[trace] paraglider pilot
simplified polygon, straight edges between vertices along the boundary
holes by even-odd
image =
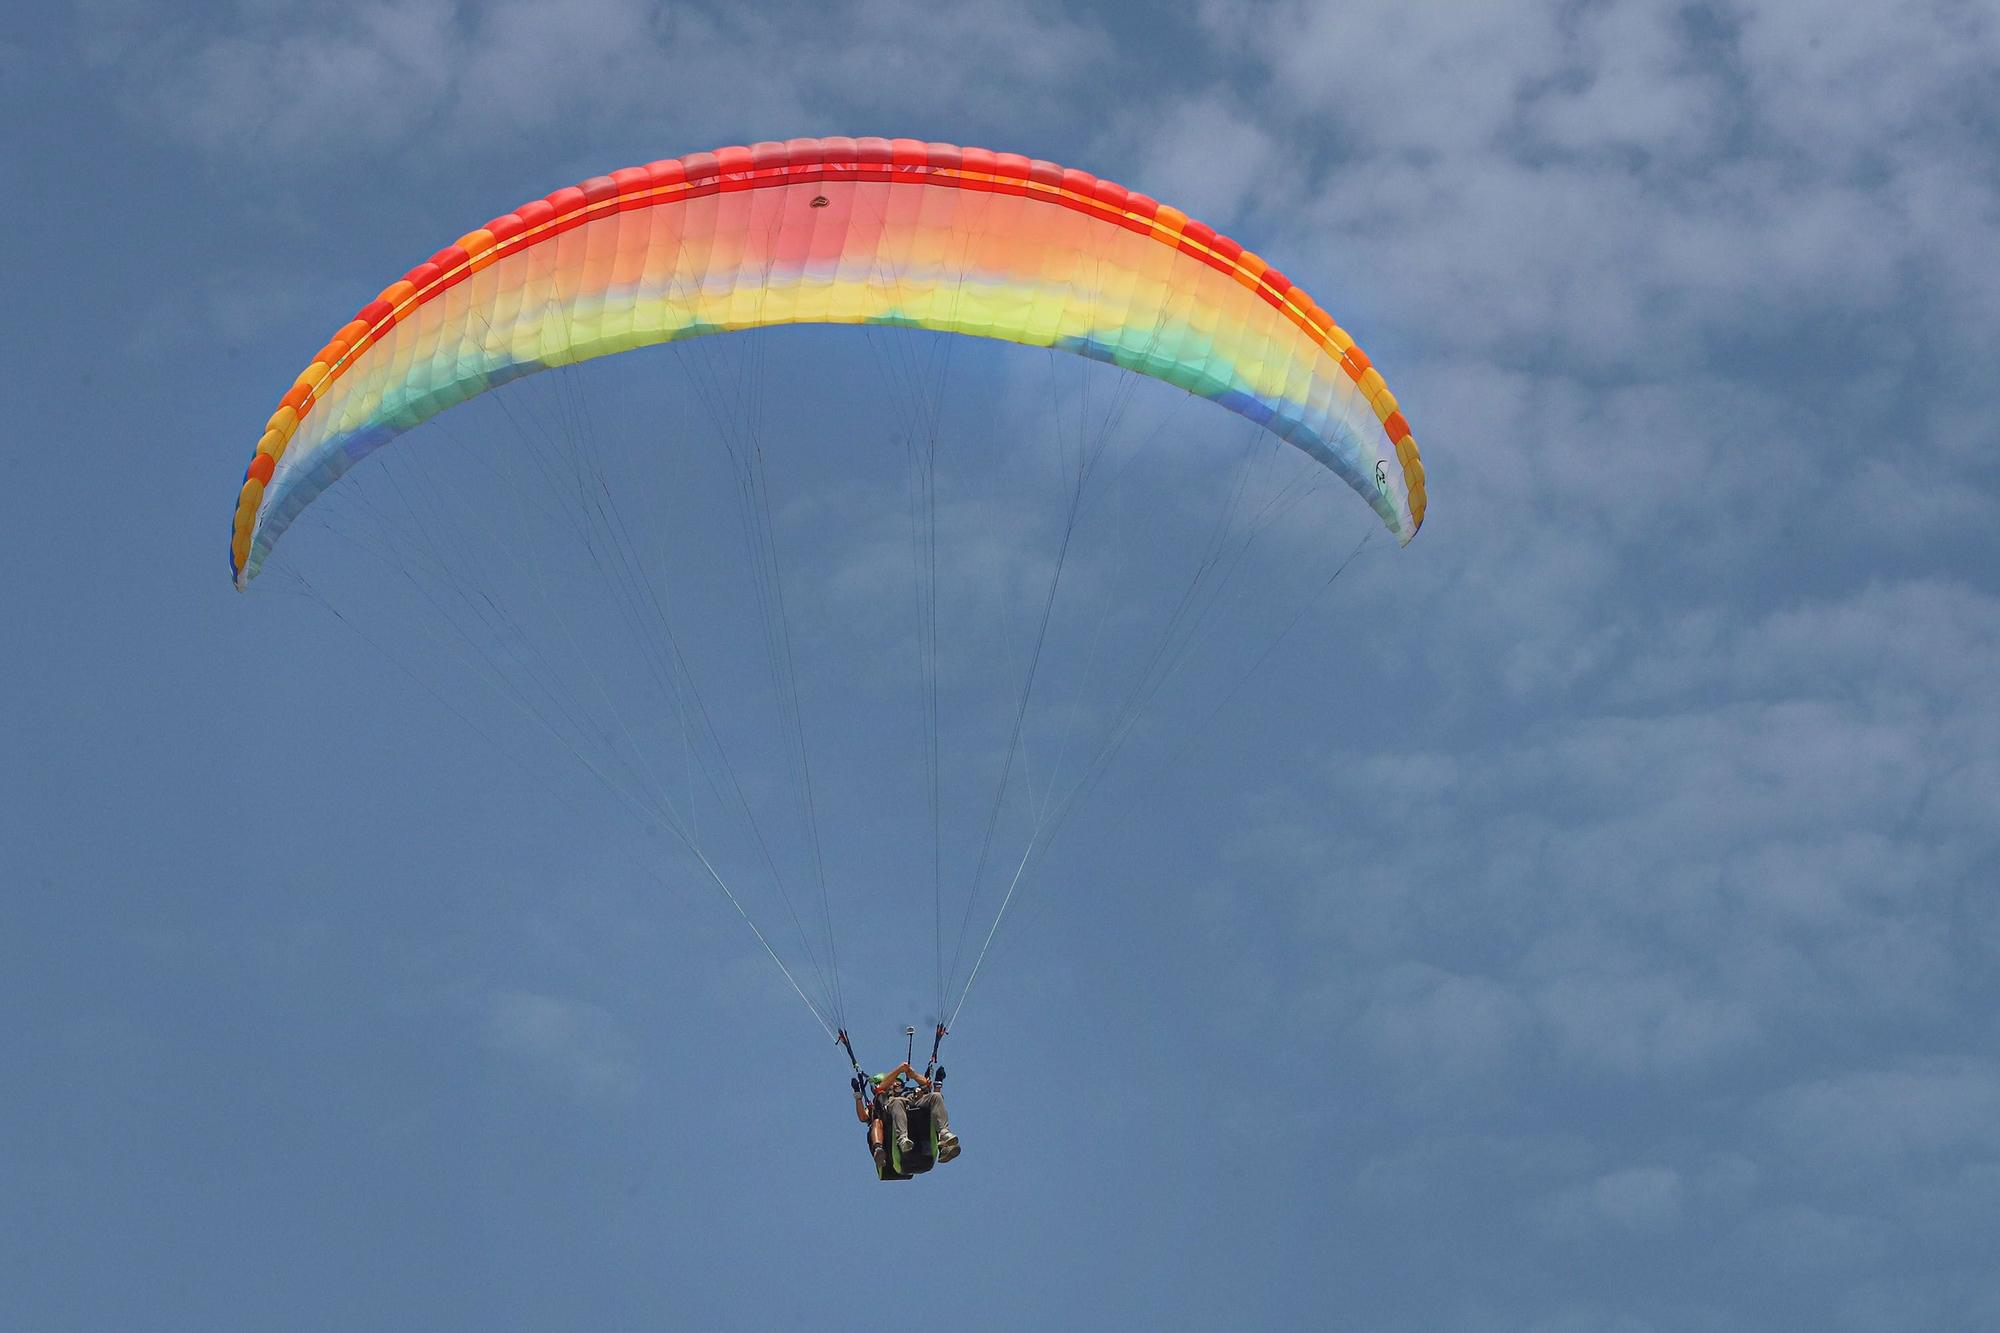
[[[960,1152],[959,1140],[949,1127],[948,1114],[940,1091],[906,1061],[888,1073],[878,1074],[868,1081],[865,1092],[858,1079],[853,1093],[857,1118],[870,1126],[869,1143],[879,1171],[887,1157],[889,1134],[893,1134],[900,1151],[907,1154],[916,1148],[908,1130],[911,1109],[928,1112],[937,1131],[937,1162],[951,1162]]]

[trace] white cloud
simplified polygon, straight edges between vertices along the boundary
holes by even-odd
[[[1722,77],[1694,49],[1687,12],[1676,7],[1627,1],[1575,10],[1566,38],[1562,70],[1550,86],[1538,90],[1523,112],[1528,136],[1570,152],[1624,152],[1684,161],[1713,151],[1723,131],[1729,104]]]
[[[1469,1081],[1484,1081],[1519,1058],[1521,1041],[1531,1020],[1527,1005],[1511,990],[1480,977],[1456,976],[1411,963],[1388,968],[1354,1025],[1386,1065],[1415,1077],[1425,1089]]]
[[[1758,1111],[1761,1122],[1778,1146],[1823,1171],[1871,1173],[1880,1168],[1903,1172],[1976,1156],[1991,1166],[2000,1154],[2000,1069],[1989,1060],[1941,1057],[1893,1069],[1853,1071],[1786,1089],[1765,1099]]]
[[[1120,139],[1130,141],[1136,162],[1131,172],[1132,187],[1171,203],[1198,219],[1229,233],[1248,215],[1268,220],[1294,205],[1305,179],[1276,137],[1232,99],[1216,92],[1169,103],[1163,115],[1153,108],[1131,114]]]
[[[629,1042],[611,1012],[581,1000],[517,991],[501,991],[486,997],[486,1039],[494,1049],[521,1062],[536,1074],[573,1093],[590,1099],[621,1098],[635,1089],[639,1078]]]
[[[1562,1191],[1546,1203],[1545,1222],[1557,1235],[1572,1238],[1589,1237],[1606,1226],[1633,1232],[1656,1233],[1672,1228],[1680,1221],[1685,1190],[1680,1173],[1672,1168],[1654,1165],[1629,1167],[1609,1172]]]
[[[1654,633],[1658,647],[1613,645],[1602,689],[1571,690],[1562,713],[1498,740],[1330,760],[1325,810],[1368,808],[1371,818],[1331,829],[1296,797],[1273,798],[1241,841],[1247,874],[1298,886],[1310,947],[1344,959],[1332,989],[1300,983],[1330,1020],[1348,1027],[1393,1079],[1412,1085],[1553,1061],[1574,1075],[1685,1084],[1770,1060],[1830,1024],[1850,1030],[1950,1021],[1990,968],[1994,917],[1967,916],[1983,867],[2000,858],[2000,742],[1992,718],[2000,715],[2000,601],[1961,585],[1923,579],[1744,616],[1740,609],[1696,611]],[[1448,972],[1431,964],[1441,954],[1461,960]]]
[[[1743,5],[1733,16],[1741,26],[1736,44],[1762,128],[1815,159],[1842,166],[1864,160],[1914,129],[1948,133],[1955,118],[1989,91],[1991,72],[2000,53],[2000,24],[1989,6],[1945,0],[1893,0],[1889,3],[1849,2],[1806,7]]]
[[[1881,1260],[1888,1251],[1890,1238],[1882,1220],[1860,1214],[1832,1212],[1808,1205],[1786,1205],[1756,1215],[1745,1222],[1740,1242],[1766,1261],[1794,1270],[1839,1272],[1859,1269]]]
[[[1801,604],[1780,610],[1759,621],[1722,632],[1712,613],[1693,613],[1666,627],[1666,637],[1655,654],[1630,664],[1630,679],[1642,698],[1726,684],[1733,692],[1763,698],[1780,697],[1807,685],[1820,690],[1867,691],[1886,698],[1929,698],[1970,713],[1982,712],[2000,690],[1993,673],[2000,664],[2000,599],[1961,583],[1927,579],[1900,583],[1873,582],[1842,599]]]
[[[1706,977],[1654,970],[1639,976],[1593,976],[1591,961],[1576,970],[1556,975],[1541,985],[1535,1000],[1547,1029],[1565,1057],[1625,1075],[1672,1074],[1687,1068],[1699,1068],[1752,1044],[1760,1036],[1754,1015],[1742,1001],[1713,994],[1714,983]]]
[[[850,132],[924,133],[924,123],[829,124],[829,114],[867,118],[951,101],[959,114],[1023,113],[1031,89],[1062,89],[1105,54],[1103,35],[1054,6],[991,1],[940,7],[901,0],[857,0],[832,6],[664,7],[639,0],[508,0],[475,7],[429,0],[414,4],[370,4],[336,10],[294,3],[239,7],[236,29],[227,37],[147,11],[98,8],[88,26],[85,53],[129,73],[136,110],[150,127],[231,163],[255,163],[277,180],[336,172],[398,148],[425,145],[429,157],[519,153],[524,135],[554,146],[599,139],[614,125],[622,142],[634,123],[660,126],[659,154],[692,151],[714,138]]]
[[[1331,117],[1328,134],[1357,137],[1370,148],[1435,154],[1484,147],[1509,127],[1523,86],[1555,71],[1561,46],[1552,9],[1513,6],[1417,8],[1384,0],[1339,6],[1315,5],[1303,0],[1258,6],[1236,0],[1209,0],[1202,8],[1210,30],[1219,40],[1242,46],[1269,64],[1288,100]]]

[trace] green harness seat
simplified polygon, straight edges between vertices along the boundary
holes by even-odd
[[[912,1106],[908,1108],[909,1132],[914,1145],[910,1152],[904,1153],[892,1135],[886,1118],[882,1118],[886,1151],[884,1163],[877,1171],[880,1180],[908,1180],[919,1174],[928,1172],[935,1166],[938,1146],[937,1129],[929,1109]],[[872,1157],[872,1121],[868,1139]]]

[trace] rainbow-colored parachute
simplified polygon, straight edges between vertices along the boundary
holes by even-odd
[[[911,140],[824,138],[728,148],[616,171],[530,202],[465,235],[380,293],[315,356],[267,423],[238,496],[230,564],[239,587],[248,583],[292,520],[357,459],[449,406],[533,371],[685,337],[790,323],[905,325],[1064,349],[1167,381],[1257,421],[1341,475],[1406,543],[1424,521],[1424,469],[1398,404],[1364,354],[1320,306],[1258,256],[1173,208],[1085,173],[1011,154]]]

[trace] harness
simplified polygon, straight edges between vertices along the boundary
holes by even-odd
[[[850,1086],[867,1114],[870,1147],[874,1146],[872,1127],[877,1123],[885,1124],[884,1157],[878,1168],[878,1178],[886,1180],[907,1179],[930,1170],[935,1164],[937,1130],[926,1108],[910,1107],[910,1132],[921,1144],[914,1160],[906,1164],[899,1144],[890,1140],[882,1097],[859,1063],[846,1030],[842,1027],[834,1037],[848,1056],[852,1072]],[[940,1045],[948,1029],[941,1023],[935,1026],[933,1044],[923,1078],[934,1089],[940,1088],[947,1072],[939,1062]],[[907,1043],[904,1067],[913,1071],[915,1027],[906,1028]]]

